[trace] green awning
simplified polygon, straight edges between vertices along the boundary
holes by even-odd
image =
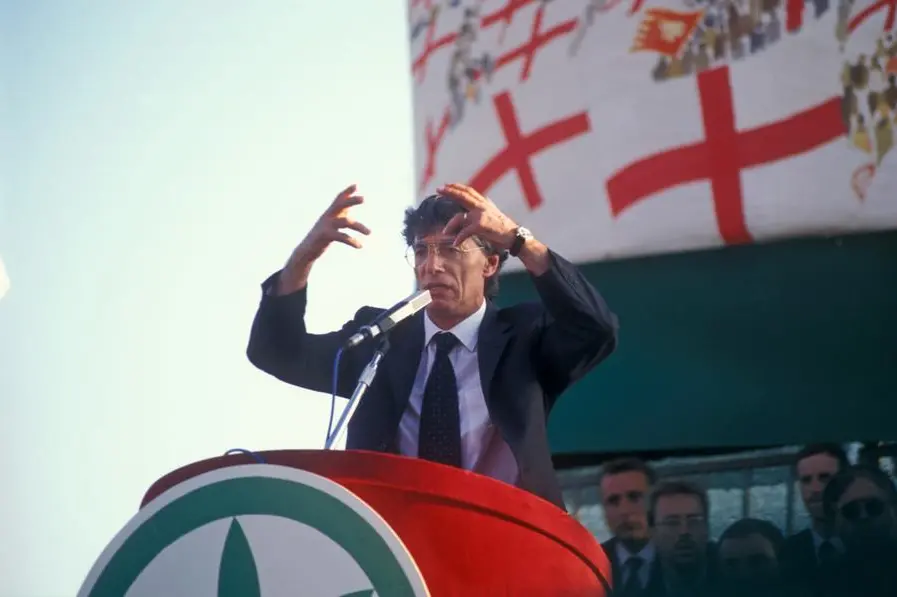
[[[812,239],[583,265],[583,269],[621,319],[620,343],[617,352],[560,399],[549,420],[549,433],[555,455],[798,444],[811,442],[897,439],[897,231],[824,239]],[[516,273],[503,276],[500,302],[507,304],[536,297],[528,276]]]

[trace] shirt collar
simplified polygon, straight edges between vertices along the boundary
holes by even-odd
[[[827,539],[811,527],[810,529],[813,541],[815,553],[818,555],[820,548],[824,542],[828,541],[839,553],[843,551],[842,549],[843,545],[838,537],[832,537]]]
[[[653,562],[655,555],[655,549],[653,543],[649,542],[637,553],[630,553],[620,541],[616,541],[616,554],[619,565],[622,568],[631,557],[638,557],[642,559],[645,565],[649,565]]]
[[[432,322],[428,313],[425,312],[424,318],[425,336],[425,346],[428,346],[434,335],[440,332],[445,331],[453,333],[468,351],[472,352],[476,349],[480,326],[483,320],[486,309],[486,301],[484,300],[479,309],[465,319],[449,330],[442,330]]]

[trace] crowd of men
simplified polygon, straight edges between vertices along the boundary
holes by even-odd
[[[710,504],[706,490],[690,481],[658,480],[654,469],[638,459],[621,459],[604,464],[600,481],[601,497],[607,525],[614,537],[602,544],[612,564],[614,595],[630,597],[897,597],[897,489],[889,476],[878,467],[863,464],[851,465],[843,449],[834,443],[807,446],[797,454],[793,464],[803,503],[812,522],[810,527],[788,537],[772,522],[748,517],[731,524],[715,542],[709,538]]]

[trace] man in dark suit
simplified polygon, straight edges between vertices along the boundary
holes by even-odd
[[[428,308],[390,331],[390,347],[370,388],[362,399],[349,426],[346,448],[393,452],[464,468],[519,486],[563,508],[564,504],[551,459],[545,419],[559,396],[614,351],[617,339],[617,320],[598,293],[572,264],[560,257],[501,212],[491,201],[467,185],[449,184],[406,213],[404,235],[419,287],[429,289],[432,300]],[[350,335],[381,311],[364,307],[339,331],[321,335],[308,334],[304,320],[308,277],[313,264],[333,241],[362,246],[346,229],[369,235],[369,230],[349,216],[350,208],[362,202],[353,185],[339,194],[291,256],[285,267],[264,282],[262,299],[254,321],[247,353],[252,364],[285,382],[316,391],[331,392],[333,359]],[[506,255],[520,259],[542,301],[498,309],[490,300],[497,290],[497,276]],[[349,351],[342,357],[337,384],[337,394],[348,398],[376,346],[372,342]]]
[[[648,520],[648,497],[657,477],[655,471],[644,462],[636,458],[620,458],[603,464],[599,484],[601,495],[601,502],[608,528],[614,536],[602,545],[611,563],[616,587],[615,595],[626,597],[649,597],[662,595],[664,591],[660,563],[650,536]]]
[[[812,594],[819,595],[825,594],[834,563],[840,559],[844,549],[840,539],[835,536],[831,521],[827,519],[823,506],[823,493],[829,481],[850,465],[844,450],[839,444],[813,444],[804,447],[795,457],[794,470],[802,500],[811,520],[811,526],[791,536],[786,540],[782,553],[782,562],[785,575],[789,582],[803,586]]]
[[[716,546],[710,541],[709,524],[709,498],[705,489],[688,481],[670,480],[659,484],[653,489],[648,501],[648,520],[652,530],[652,538],[661,566],[665,597],[718,597],[723,594],[718,590],[715,566]]]

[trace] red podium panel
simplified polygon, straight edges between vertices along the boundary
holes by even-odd
[[[605,596],[611,577],[609,561],[599,543],[580,523],[556,506],[522,490],[480,475],[412,458],[364,451],[309,451],[289,450],[258,453],[269,464],[298,468],[327,478],[349,489],[381,515],[397,533],[417,563],[433,597],[465,595],[556,597]],[[141,507],[169,488],[198,475],[219,468],[256,462],[248,455],[240,454],[214,458],[190,464],[169,474],[153,484],[144,497]]]

